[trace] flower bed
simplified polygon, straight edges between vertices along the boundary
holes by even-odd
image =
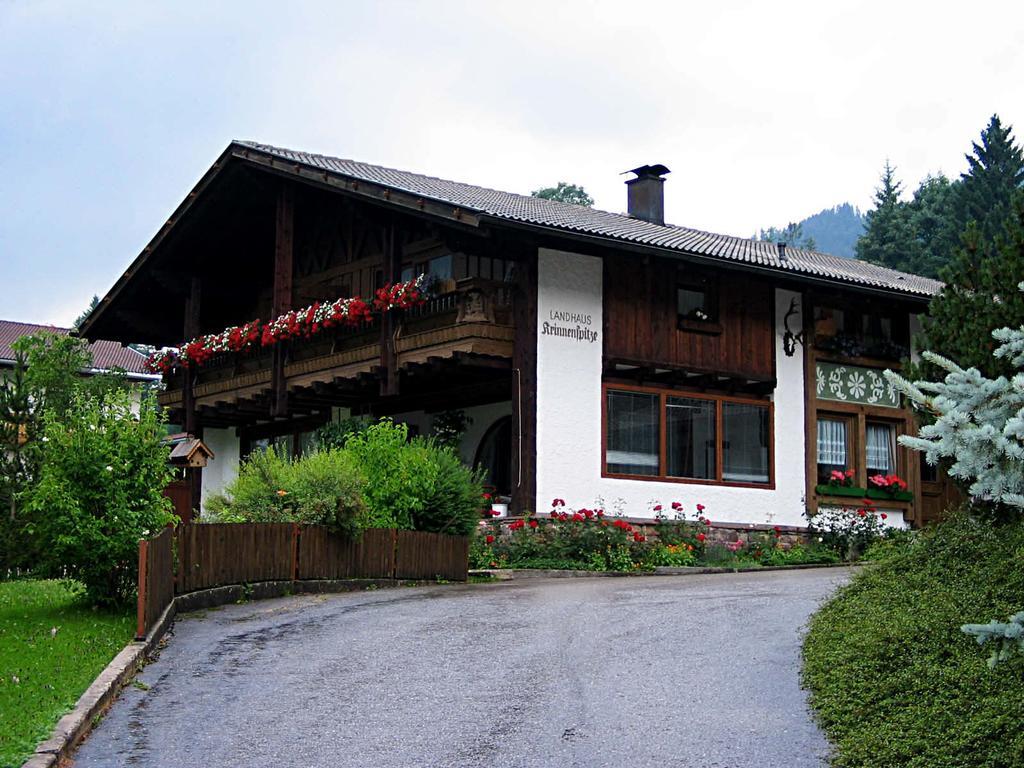
[[[568,508],[563,499],[554,499],[548,517],[540,518],[530,515],[511,521],[483,520],[471,550],[471,568],[528,568],[607,571],[648,571],[661,566],[679,567],[696,566],[740,567],[837,562],[839,555],[818,544],[797,541],[779,526],[729,532],[727,541],[722,541],[723,528],[716,528],[706,515],[704,505],[697,504],[688,512],[680,502],[674,502],[666,509],[657,503],[648,510],[650,522],[632,522],[619,515],[608,515],[603,508]]]

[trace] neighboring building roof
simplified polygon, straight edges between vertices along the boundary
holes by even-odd
[[[782,261],[776,243],[710,233],[673,225],[658,225],[620,213],[615,213],[472,185],[340,158],[285,149],[252,142],[236,141],[239,146],[293,163],[428,198],[499,219],[545,228],[650,246],[698,256],[715,258],[775,270],[924,297],[935,295],[941,290],[942,282],[855,260],[809,250],[786,247],[786,260]]]
[[[143,376],[151,377],[152,373],[146,367],[146,356],[117,342],[102,340],[98,340],[89,344],[89,349],[92,354],[92,364],[94,369],[104,371],[116,368],[122,369],[132,377]],[[72,329],[46,325],[0,320],[0,365],[12,362],[16,356],[12,346],[15,341],[24,336],[42,332],[66,335],[70,333]]]

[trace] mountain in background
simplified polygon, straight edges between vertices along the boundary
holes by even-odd
[[[865,218],[858,209],[849,203],[845,203],[825,209],[798,222],[791,223],[786,227],[779,229],[773,227],[762,231],[756,239],[776,241],[780,239],[788,240],[790,245],[801,247],[809,246],[819,251],[849,258],[853,258],[855,254],[855,244],[864,231],[865,225]]]
[[[864,231],[865,225],[865,218],[860,211],[849,203],[843,203],[832,208],[823,210],[805,219],[800,223],[805,235],[814,239],[817,250],[850,258],[855,256],[855,244]]]

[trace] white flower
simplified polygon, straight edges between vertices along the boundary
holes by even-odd
[[[50,631],[51,637],[51,638],[55,637],[58,631],[58,627],[52,627]]]
[[[41,438],[42,442],[48,442],[49,440],[49,438],[45,436]]]
[[[105,467],[106,471],[111,472],[113,471],[113,467],[110,465],[108,465]]]

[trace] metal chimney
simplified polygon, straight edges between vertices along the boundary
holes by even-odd
[[[777,243],[778,253],[778,257],[781,262],[787,262],[788,258],[786,250],[787,246],[785,242],[781,241]]]
[[[654,165],[644,165],[626,172],[635,174],[636,178],[626,180],[628,195],[628,214],[632,217],[660,225],[664,225],[664,176],[671,171],[665,166],[660,164]]]

